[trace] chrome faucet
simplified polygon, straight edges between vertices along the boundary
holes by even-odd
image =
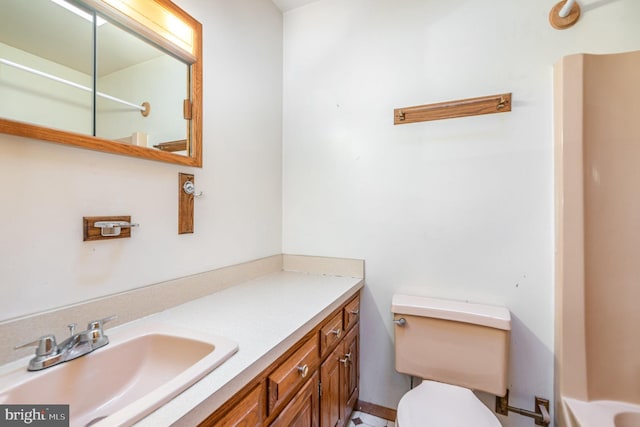
[[[41,370],[82,356],[108,344],[109,342],[108,337],[104,335],[103,326],[106,322],[116,319],[118,316],[111,316],[106,318],[89,322],[85,331],[75,333],[76,324],[69,324],[70,336],[59,344],[57,344],[55,336],[51,334],[40,337],[39,339],[13,348],[18,349],[32,346],[36,346],[35,357],[29,361],[28,370],[33,371]]]

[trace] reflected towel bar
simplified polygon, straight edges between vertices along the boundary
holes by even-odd
[[[567,0],[562,8],[558,14],[561,18],[566,18],[570,13],[572,9],[575,2],[575,0]]]
[[[0,58],[0,63],[46,78],[86,91],[90,92],[94,91],[90,88],[61,78],[35,69],[13,62],[3,58]],[[126,105],[139,110],[144,117],[148,116],[150,109],[150,105],[146,102],[141,105],[138,105],[100,92],[96,92],[96,95],[109,100]]]

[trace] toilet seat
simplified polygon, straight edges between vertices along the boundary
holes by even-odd
[[[396,426],[400,427],[492,427],[501,427],[501,424],[493,413],[468,389],[453,385],[424,380],[421,384],[404,395],[398,404]]]

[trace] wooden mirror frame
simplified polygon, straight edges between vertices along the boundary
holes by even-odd
[[[128,156],[177,164],[187,166],[202,167],[202,24],[169,0],[134,0],[139,3],[146,1],[158,4],[188,25],[193,32],[193,51],[191,55],[167,40],[159,36],[150,39],[151,30],[139,24],[131,25],[134,20],[120,13],[110,13],[107,7],[97,7],[101,0],[85,1],[98,11],[107,15],[136,34],[141,36],[153,44],[158,44],[169,52],[183,52],[185,57],[191,57],[193,61],[190,65],[190,77],[189,88],[191,104],[190,111],[191,119],[189,137],[190,154],[186,156],[150,148],[132,145],[89,135],[49,128],[28,123],[0,118],[0,133],[52,142],[75,147]]]

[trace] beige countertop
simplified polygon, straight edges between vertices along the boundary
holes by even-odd
[[[152,427],[174,425],[191,427],[205,418],[269,365],[281,354],[307,333],[320,321],[356,293],[363,285],[363,279],[282,271],[266,275],[130,323],[119,327],[149,322],[160,322],[205,333],[226,337],[238,342],[238,352],[220,366],[165,405],[140,421],[135,425]]]

